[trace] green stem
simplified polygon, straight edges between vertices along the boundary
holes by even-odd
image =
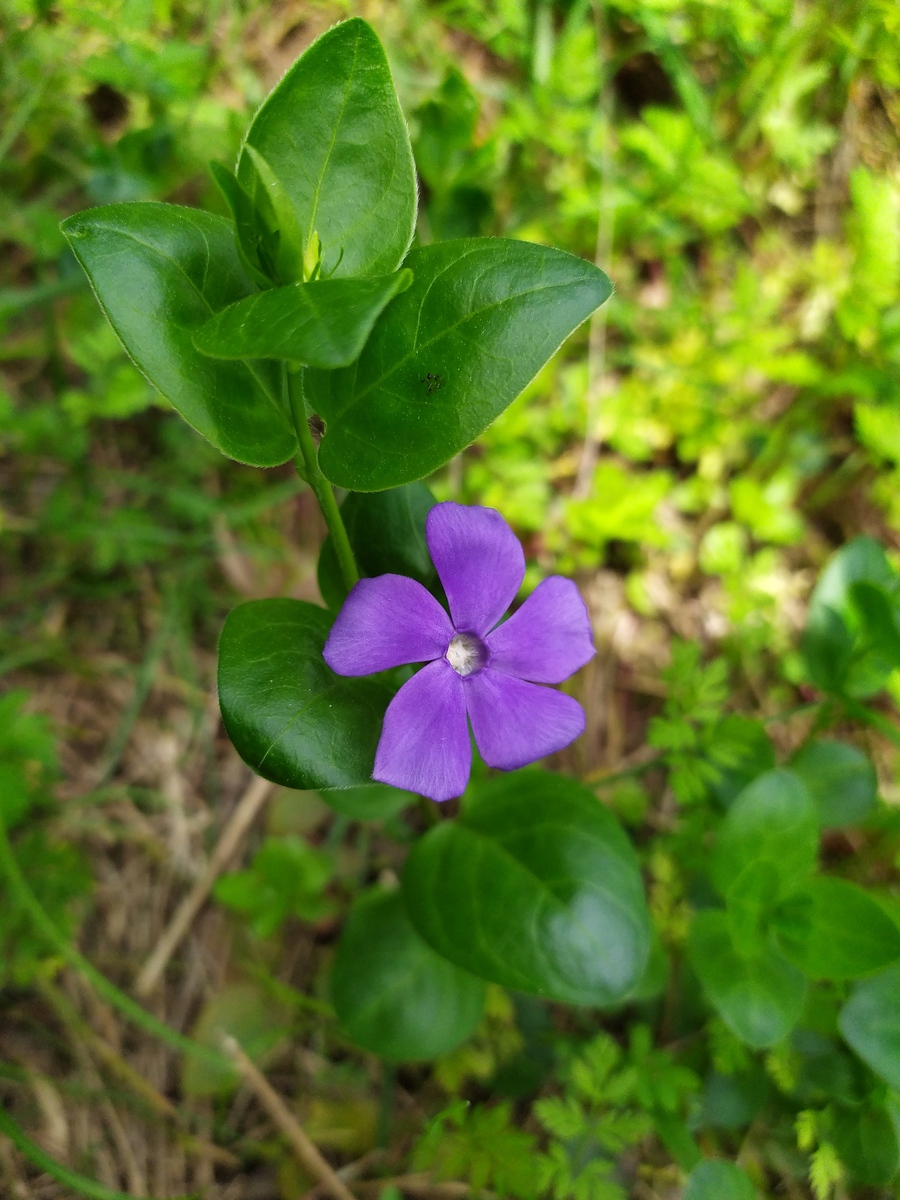
[[[318,464],[318,453],[309,427],[302,389],[301,371],[288,371],[285,367],[286,377],[286,387],[303,463],[302,475],[307,479],[315,495],[330,533],[344,583],[348,591],[359,581],[359,575],[353,552],[332,487],[321,471]]]
[[[58,1162],[28,1137],[1,1105],[0,1107],[0,1132],[6,1135],[29,1162],[74,1192],[91,1200],[132,1200],[126,1194],[114,1191],[84,1176],[77,1174]],[[196,1200],[196,1192],[191,1198],[185,1197],[184,1200]]]
[[[109,1003],[138,1026],[180,1052],[191,1054],[203,1059],[213,1066],[233,1072],[231,1062],[222,1054],[179,1033],[147,1011],[139,1004],[113,984],[84,957],[57,928],[34,895],[21,872],[5,829],[0,820],[0,876],[5,876],[13,899],[29,916],[35,929],[56,952],[92,986]]]
[[[659,754],[639,764],[610,773],[603,769],[599,771],[592,772],[583,778],[583,782],[589,786],[600,787],[615,783],[625,779],[642,775],[663,764],[666,758],[665,754]]]

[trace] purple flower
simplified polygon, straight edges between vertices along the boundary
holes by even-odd
[[[335,622],[323,652],[329,667],[344,676],[368,675],[404,664],[428,663],[401,687],[387,708],[372,778],[441,801],[465,792],[472,760],[467,715],[481,756],[490,767],[513,770],[565,747],[583,732],[586,723],[581,706],[568,695],[536,685],[561,683],[595,654],[587,610],[573,582],[557,575],[544,580],[509,621],[497,625],[521,587],[525,568],[523,550],[504,518],[496,510],[447,502],[432,507],[426,521],[426,541],[449,603],[450,615],[418,581],[392,574],[361,580],[353,588]]]

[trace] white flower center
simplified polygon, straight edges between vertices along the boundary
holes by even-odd
[[[487,649],[481,639],[471,633],[457,633],[452,639],[446,652],[446,659],[456,672],[462,677],[470,676],[480,670],[486,663],[488,656]]]

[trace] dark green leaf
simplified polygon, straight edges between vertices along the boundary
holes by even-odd
[[[323,800],[338,813],[356,820],[385,820],[416,801],[416,797],[411,793],[383,784],[375,782],[354,788],[324,790],[320,793]]]
[[[322,652],[333,617],[325,610],[305,602],[288,599],[251,601],[231,611],[220,639],[218,680],[219,698],[225,727],[239,754],[255,772],[282,785],[298,789],[354,787],[369,783],[384,712],[392,691],[379,681],[339,677],[324,663]]]
[[[682,1200],[756,1200],[756,1190],[747,1175],[739,1168],[731,1163],[720,1160],[704,1160],[693,1169],[687,1179]]]
[[[258,466],[273,466],[288,460],[296,450],[296,438],[288,411],[281,401],[275,369],[266,363],[219,363],[201,354],[193,347],[192,336],[215,312],[255,290],[237,255],[232,226],[222,218],[191,209],[155,203],[131,203],[90,210],[68,218],[61,226],[93,287],[99,303],[129,355],[150,381],[187,421],[223,453],[239,461]]]
[[[871,537],[861,536],[852,540],[838,550],[831,558],[820,576],[810,601],[810,613],[823,605],[828,606],[846,621],[852,623],[854,616],[850,588],[854,583],[863,581],[886,587],[895,587],[896,578],[882,546]]]
[[[816,739],[805,744],[791,761],[789,768],[803,780],[818,810],[820,823],[823,828],[840,828],[858,823],[863,820],[874,810],[877,799],[877,778],[873,764],[867,756],[854,746],[828,739]]]
[[[706,910],[697,914],[691,926],[688,945],[690,961],[711,1002],[723,1020],[737,1037],[754,1047],[770,1046],[780,1041],[796,1024],[802,1011],[806,993],[806,985],[803,975],[770,945],[755,955],[741,955],[735,949],[730,935],[726,914],[721,911]]]
[[[862,630],[862,636],[869,649],[880,656],[895,669],[900,667],[900,629],[897,622],[897,608],[892,598],[885,589],[868,581],[858,581],[849,587],[850,599],[856,611]]]
[[[429,489],[422,483],[415,483],[378,493],[350,493],[341,507],[342,518],[361,574],[370,577],[390,573],[410,576],[430,588],[435,584],[436,575],[425,537],[425,518],[436,501]],[[323,597],[330,608],[339,609],[347,595],[330,535],[323,544],[318,563],[318,584]]]
[[[376,889],[357,900],[344,927],[335,958],[332,979],[333,1002],[343,1028],[354,1042],[389,1061],[427,1060],[452,1049],[472,1033],[479,1022],[484,1007],[485,983],[444,959],[423,941],[408,918],[401,892]]]
[[[900,1091],[900,965],[893,965],[872,978],[859,984],[841,1012],[839,1019],[840,1030],[845,1039],[860,1058],[893,1089]]]
[[[803,647],[813,681],[825,690],[861,698],[880,691],[892,667],[890,662],[881,651],[867,646],[861,637],[860,616],[854,597],[854,584],[867,583],[883,589],[892,597],[897,592],[897,579],[880,544],[870,537],[858,537],[845,545],[833,555],[822,574],[812,595]]]
[[[324,473],[335,483],[356,491],[376,491],[410,482],[431,473],[477,437],[515,398],[564,341],[612,292],[610,281],[593,264],[558,250],[499,238],[452,241],[413,249],[405,263],[414,273],[414,285],[390,306],[376,325],[357,363],[339,372],[306,371],[307,397],[327,423],[319,457]]]
[[[730,932],[735,946],[739,953],[746,954],[759,953],[764,947],[767,929],[767,921],[779,891],[779,876],[775,864],[765,859],[749,862],[733,882],[727,893],[726,908]]]
[[[377,275],[397,270],[408,248],[414,229],[416,198],[414,169],[406,124],[398,103],[385,54],[372,27],[357,17],[333,27],[310,46],[279,83],[256,114],[245,140],[265,158],[293,206],[306,248],[316,232],[321,239],[323,271],[344,276]],[[248,191],[253,183],[253,165],[245,150],[239,161],[238,178]]]
[[[801,643],[802,650],[811,680],[825,692],[839,694],[845,689],[848,677],[853,665],[855,645],[855,636],[841,617],[834,609],[822,604],[810,610]]]
[[[730,808],[721,826],[711,862],[712,880],[724,897],[735,880],[748,864],[762,860],[772,863],[777,871],[778,895],[784,896],[801,887],[814,865],[818,849],[819,829],[816,808],[801,780],[789,770],[772,770],[761,776],[741,792]]]
[[[408,287],[412,278],[410,271],[403,270],[390,275],[364,279],[337,279],[295,284],[262,292],[239,301],[210,319],[194,336],[194,345],[205,355],[226,359],[259,358],[287,359],[323,368],[342,367],[358,357],[378,316],[394,296]]]
[[[788,911],[776,924],[779,942],[785,955],[811,979],[847,979],[877,971],[900,958],[900,931],[883,909],[862,888],[841,879],[824,877],[813,880],[799,895],[788,902]]]
[[[897,1127],[891,1114],[885,1106],[868,1106],[860,1110],[835,1109],[832,1121],[831,1138],[844,1164],[848,1167],[855,1182],[868,1186],[883,1187],[893,1179],[900,1165],[900,1147]]]
[[[650,926],[635,854],[620,828],[594,794],[567,777],[525,770],[474,786],[464,798],[459,819],[438,824],[412,850],[402,880],[409,913],[421,933],[438,952],[474,974],[518,990],[577,1004],[608,1005],[622,999],[640,980],[649,951]]]
[[[261,237],[256,210],[252,200],[244,191],[231,171],[218,162],[211,162],[210,169],[213,178],[230,209],[234,223],[236,247],[242,263],[247,273],[261,288],[272,287],[272,277],[263,267],[260,257],[260,245]]]
[[[253,190],[258,203],[264,195],[266,203],[260,206],[267,210],[269,226],[277,236],[273,239],[275,273],[279,282],[287,283],[300,282],[304,280],[304,247],[306,241],[293,206],[277,176],[261,153],[252,144],[245,144],[244,153],[250,159],[258,184]]]

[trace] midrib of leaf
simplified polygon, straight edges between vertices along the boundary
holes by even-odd
[[[416,346],[402,357],[394,361],[388,371],[369,383],[361,390],[351,395],[345,403],[332,414],[331,419],[338,420],[352,407],[394,375],[412,358],[473,320],[495,309],[518,302],[532,295],[548,291],[572,287],[572,281],[565,283],[546,284],[485,305],[467,314],[459,320],[443,328],[432,337]]]
[[[334,150],[340,126],[344,118],[355,73],[359,52],[360,38],[358,34],[354,41],[353,59],[347,78],[347,83],[339,116],[334,124],[331,140],[319,173],[319,177],[314,190],[309,222],[306,238],[307,245],[315,230],[315,221],[324,178]]]

